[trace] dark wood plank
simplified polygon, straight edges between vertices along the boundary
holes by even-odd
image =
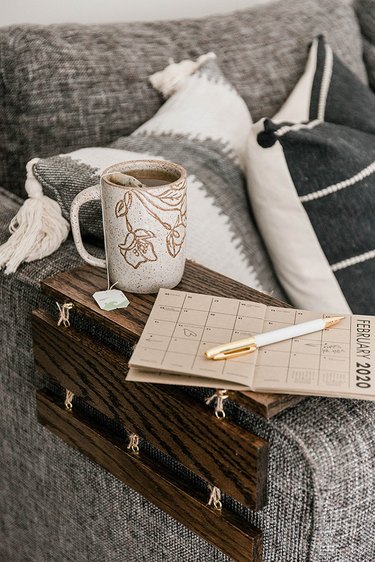
[[[100,323],[111,331],[133,343],[137,341],[141,334],[157,295],[142,295],[128,294],[131,305],[126,309],[107,312],[100,309],[92,298],[93,292],[106,289],[106,274],[104,270],[87,265],[63,272],[42,281],[42,291],[58,302],[72,302],[76,310]],[[254,301],[276,306],[290,306],[270,296],[250,288],[191,261],[187,261],[183,279],[177,289]],[[300,402],[305,397],[293,395],[270,394],[247,392],[230,392],[232,400],[268,419],[283,410]]]
[[[42,280],[41,285],[43,291],[60,302],[62,300],[74,303],[76,310],[80,311],[106,326],[116,334],[136,343],[142,332],[156,298],[156,294],[152,295],[127,294],[131,304],[128,308],[109,312],[99,309],[92,297],[93,293],[107,288],[106,270],[87,265],[80,267],[60,273],[55,276]],[[206,293],[216,296],[231,297],[254,301],[277,306],[289,306],[289,305],[219,274],[191,261],[187,261],[183,279],[176,289],[194,292]]]
[[[262,562],[262,534],[236,515],[227,511],[218,512],[206,506],[208,497],[196,490],[192,490],[182,483],[162,465],[142,453],[138,456],[127,452],[126,445],[119,438],[97,426],[93,421],[76,412],[68,412],[62,403],[47,390],[37,392],[37,410],[39,422],[70,445],[78,449],[124,483],[132,488],[181,523],[202,537],[237,562]]]
[[[138,434],[151,444],[172,457],[209,482],[214,484],[240,502],[255,509],[260,509],[265,505],[268,450],[268,442],[226,420],[218,420],[210,409],[185,393],[178,387],[128,382],[125,378],[128,368],[126,359],[98,342],[70,328],[58,327],[55,322],[45,311],[33,311],[33,324],[34,357],[38,370],[53,378],[107,416],[118,420],[129,430]]]
[[[228,391],[228,395],[232,401],[261,416],[267,419],[271,419],[272,417],[286,409],[295,405],[305,399],[304,396],[264,393],[248,391],[236,392],[238,391]]]
[[[72,270],[62,272],[55,276],[46,279],[41,282],[42,291],[57,301],[62,302],[73,302],[75,310],[89,317],[98,322],[114,333],[132,343],[136,342],[141,334],[145,323],[152,308],[156,295],[143,295],[127,294],[131,304],[128,308],[108,312],[101,309],[97,306],[92,296],[94,292],[107,289],[107,283],[105,270],[86,265]]]

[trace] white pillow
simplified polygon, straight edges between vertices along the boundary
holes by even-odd
[[[263,119],[252,126],[248,141],[247,162],[248,189],[257,221],[280,281],[293,304],[301,308],[348,313],[375,314],[375,232],[373,226],[375,191],[375,95],[336,57],[323,37],[317,37],[312,44],[305,71],[289,98],[273,120]]]

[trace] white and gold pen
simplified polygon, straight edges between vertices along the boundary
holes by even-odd
[[[333,326],[346,317],[339,316],[323,319],[318,319],[298,324],[252,336],[247,338],[231,342],[214,347],[206,351],[205,355],[208,359],[217,360],[222,360],[240,356],[249,353],[254,352],[257,348],[272,344],[329,328]]]

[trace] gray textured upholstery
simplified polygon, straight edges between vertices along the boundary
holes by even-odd
[[[17,191],[24,196],[23,185],[26,161],[33,157],[43,157],[85,146],[104,145],[131,132],[155,113],[163,101],[148,83],[148,76],[166,66],[169,58],[191,58],[209,51],[215,51],[221,68],[245,100],[255,119],[265,116],[271,117],[291,91],[303,69],[309,44],[316,34],[324,33],[335,51],[361,78],[365,78],[358,27],[352,8],[341,0],[282,0],[276,4],[263,6],[237,13],[192,20],[129,24],[95,25],[14,26],[0,30],[0,58],[1,62],[0,85],[0,184]]]

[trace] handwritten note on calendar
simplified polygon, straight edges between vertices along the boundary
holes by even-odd
[[[260,348],[252,353],[223,361],[213,361],[206,358],[204,352],[211,347],[264,332],[319,318],[326,318],[340,314],[327,314],[302,310],[269,306],[254,302],[172,290],[161,289],[143,332],[129,363],[130,369],[127,379],[137,381],[259,391],[375,399],[375,374],[374,370],[375,336],[375,316],[347,316],[338,324],[331,328]]]

